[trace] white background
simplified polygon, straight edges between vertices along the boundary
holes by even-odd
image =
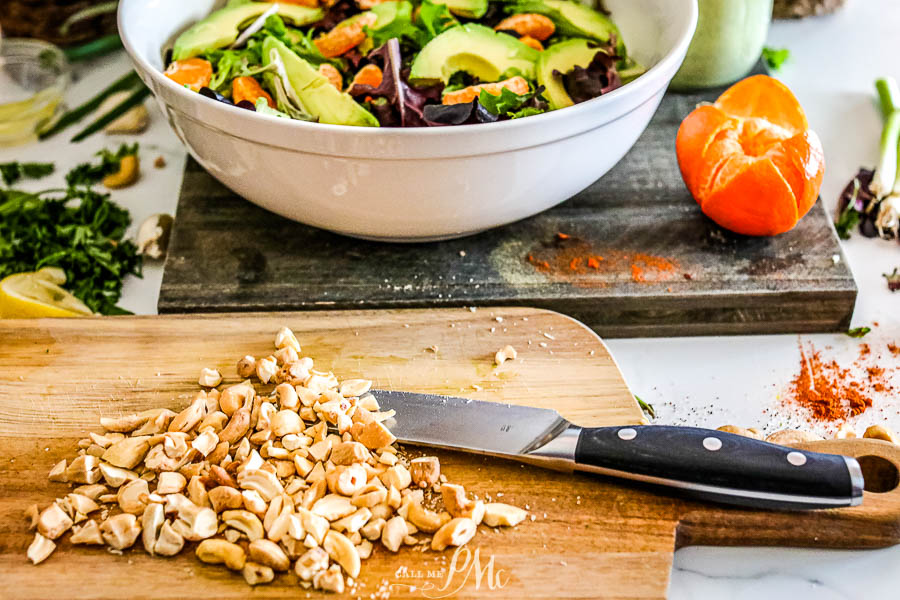
[[[822,193],[829,210],[833,210],[838,193],[861,165],[875,166],[882,120],[874,100],[874,79],[888,74],[900,78],[900,3],[896,0],[851,0],[839,15],[775,24],[769,36],[769,46],[790,48],[792,57],[778,75],[797,94],[825,147],[827,167]],[[775,429],[796,420],[778,401],[798,368],[798,340],[827,349],[828,356],[849,363],[857,356],[859,342],[843,335],[783,336],[614,340],[608,342],[634,392],[657,407],[661,422],[717,427],[726,423]],[[729,600],[765,598],[769,600],[900,598],[900,547],[876,551],[691,548],[678,551],[669,594],[673,600],[704,599]],[[879,324],[865,340],[876,351],[900,339],[899,297],[888,292],[882,275],[900,264],[900,244],[854,237],[844,247],[860,290],[853,326]],[[152,126],[140,138],[144,175],[137,185],[115,193],[115,200],[130,209],[136,226],[149,214],[175,211],[185,153],[155,106],[151,106]],[[61,175],[99,149],[127,140],[96,135],[76,146],[67,144],[68,134],[49,141],[0,151],[0,160],[52,160],[58,163],[57,181],[41,181],[37,189],[63,181]],[[67,98],[71,106],[86,100],[129,68],[127,57],[120,55],[91,63],[89,71],[82,69]],[[147,264],[142,281],[131,277],[126,284],[121,306],[137,313],[155,314],[162,266]],[[875,406],[856,424],[861,431],[868,423],[885,420],[900,431],[900,403],[895,398],[878,397]],[[164,169],[154,169],[153,158],[162,155],[168,163]],[[885,357],[884,366],[900,366],[898,360]]]

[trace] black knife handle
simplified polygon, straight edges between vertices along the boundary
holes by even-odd
[[[698,428],[667,426],[629,426],[581,429],[575,449],[576,469],[672,487],[694,496],[719,502],[761,508],[794,509],[828,508],[856,505],[862,501],[863,480],[859,465],[854,458],[794,449],[724,432]]]

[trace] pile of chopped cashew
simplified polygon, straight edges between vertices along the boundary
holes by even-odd
[[[203,369],[198,380],[202,390],[180,414],[163,408],[117,418],[100,418],[104,433],[92,433],[79,443],[80,453],[70,461],[62,460],[51,469],[49,479],[78,486],[42,510],[35,504],[25,511],[37,533],[26,554],[35,565],[43,561],[56,549],[55,541],[71,529],[71,544],[105,545],[116,554],[140,542],[151,555],[172,556],[182,552],[186,542],[198,542],[194,552],[200,561],[239,571],[250,586],[271,582],[277,573],[293,570],[302,586],[340,593],[360,575],[361,561],[372,555],[376,542],[392,553],[406,545],[439,551],[471,541],[480,523],[490,527],[515,526],[528,516],[520,507],[469,498],[462,486],[447,483],[436,456],[408,459],[396,448],[394,435],[382,424],[394,411],[380,411],[377,399],[368,393],[372,382],[356,378],[339,382],[333,373],[314,370],[311,358],[299,356],[300,346],[293,332],[283,327],[275,338],[276,351],[266,358],[242,357],[236,367],[242,382],[219,389],[223,376],[214,369]]]

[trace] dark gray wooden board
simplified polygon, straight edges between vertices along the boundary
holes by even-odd
[[[286,220],[244,201],[208,175],[193,159],[188,161],[158,304],[160,313],[318,309],[525,305],[553,309],[578,318],[606,337],[779,333],[835,331],[847,329],[858,292],[829,219],[820,201],[793,231],[774,238],[748,238],[725,231],[704,217],[682,183],[673,147],[679,122],[701,101],[716,99],[721,89],[699,94],[667,94],[651,124],[629,154],[603,178],[568,201],[533,218],[467,238],[439,243],[406,245],[355,240]],[[567,262],[576,252],[603,258],[594,270],[581,262],[571,271]],[[635,259],[638,253],[666,259],[663,268],[654,269]],[[645,268],[644,281],[637,281],[631,264]],[[552,273],[539,265],[544,260],[554,263]],[[572,237],[558,240],[558,231]]]

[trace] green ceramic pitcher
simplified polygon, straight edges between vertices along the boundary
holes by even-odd
[[[758,61],[766,39],[772,16],[773,0],[699,0],[699,19],[696,31],[683,64],[672,82],[672,88],[686,90],[713,87],[729,84],[745,76]]]

